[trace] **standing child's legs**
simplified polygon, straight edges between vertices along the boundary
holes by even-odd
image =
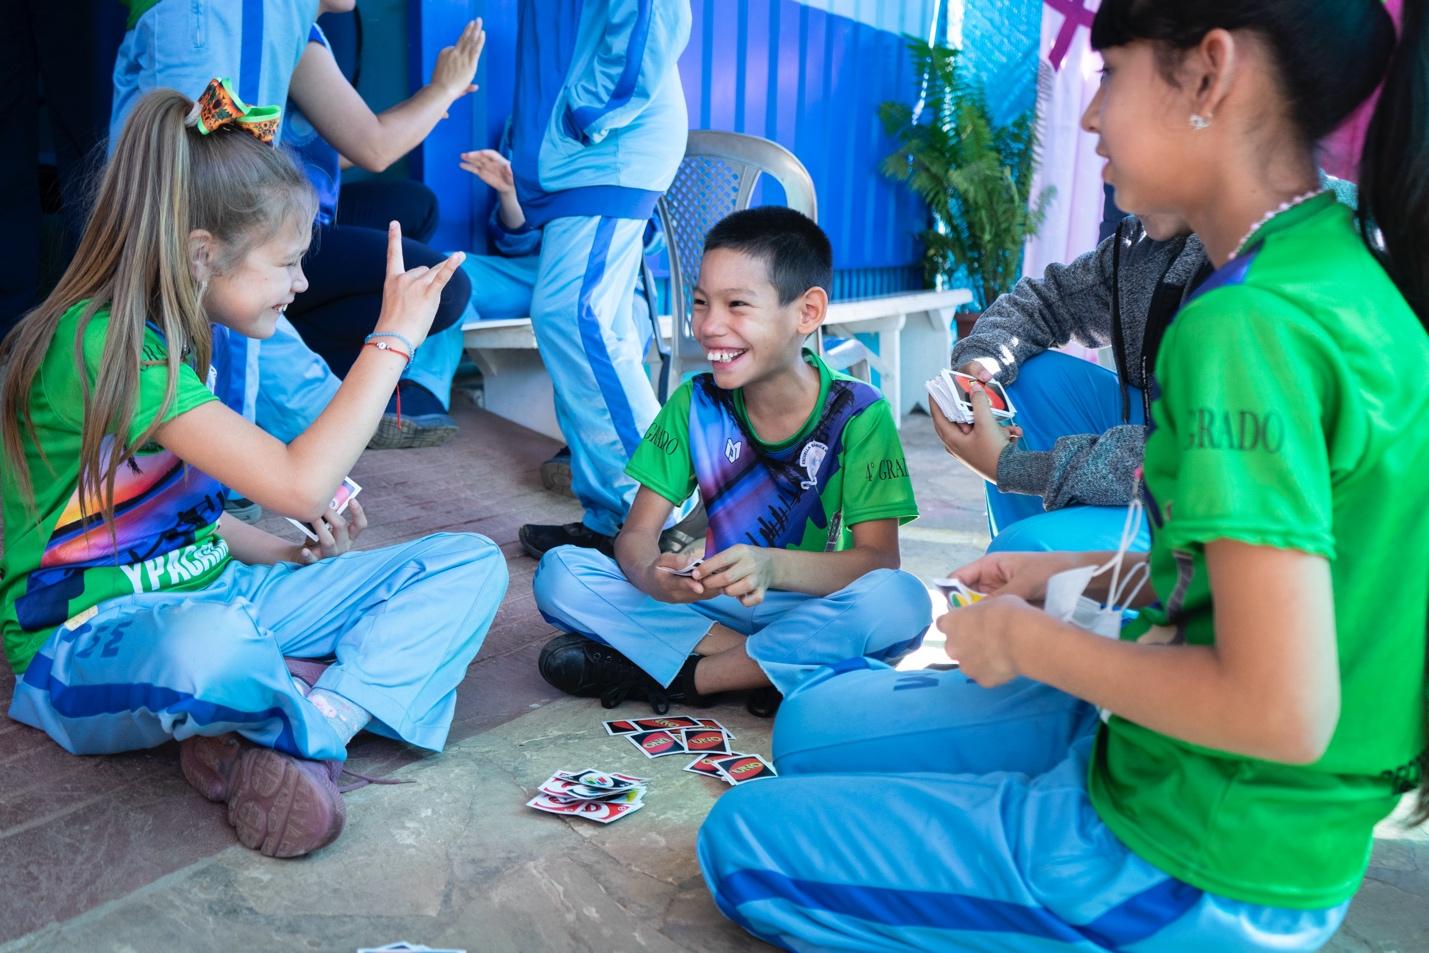
[[[613,537],[624,520],[638,485],[623,470],[659,408],[644,365],[644,330],[635,326],[630,303],[642,249],[643,221],[597,217],[565,217],[544,225],[540,265],[531,311],[533,329],[554,387],[557,420],[572,454],[572,491],[585,509],[584,525],[592,531]]]
[[[697,855],[720,910],[751,933],[786,949],[1027,951],[1122,950],[1140,953],[1314,949],[1328,939],[1342,919],[1347,905],[1316,911],[1286,910],[1246,904],[1203,892],[1166,875],[1125,848],[1097,818],[1084,787],[1097,719],[1090,706],[1028,681],[984,691],[956,673],[894,672],[851,663],[823,673],[787,701],[776,725],[776,751],[782,776],[739,788],[721,797],[700,831]],[[1053,744],[1070,738],[1073,744],[1058,755]],[[832,736],[841,731],[848,744],[839,748]]]
[[[1024,430],[1018,447],[1031,451],[1050,451],[1060,437],[1075,434],[1100,434],[1123,423],[1121,391],[1116,374],[1087,361],[1049,350],[1022,364],[1017,380],[1006,388],[1018,412],[1016,423]],[[993,539],[988,551],[1116,550],[1125,516],[1125,507],[1075,506],[1047,512],[1040,496],[1003,492],[991,483],[986,486],[989,523]],[[1129,389],[1131,423],[1144,424],[1144,409],[1140,389]],[[1150,543],[1144,528],[1134,549],[1144,551]]]

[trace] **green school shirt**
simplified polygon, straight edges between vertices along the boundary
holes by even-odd
[[[64,313],[30,392],[30,408],[43,460],[22,426],[24,450],[35,495],[34,510],[29,509],[8,467],[0,480],[4,519],[4,549],[0,569],[0,626],[6,656],[15,674],[22,673],[55,629],[107,599],[144,591],[203,588],[221,573],[229,558],[228,546],[215,532],[222,509],[222,489],[217,482],[153,443],[143,447],[116,475],[115,518],[112,528],[95,518],[86,523],[77,492],[83,399],[73,346],[83,302]],[[188,365],[181,365],[172,403],[160,413],[169,379],[166,346],[158,333],[146,331],[137,402],[128,437],[134,441],[157,420],[166,421],[216,398]],[[109,316],[103,309],[91,319],[83,335],[84,372],[92,388],[102,356]]]
[[[827,526],[837,519],[842,529],[835,550],[852,547],[851,527],[860,522],[891,518],[907,523],[918,513],[901,443],[887,400],[880,397],[845,423],[838,468],[819,490],[825,528],[808,519],[800,542],[787,548],[802,551],[825,551],[828,540]],[[689,448],[689,426],[693,382],[687,380],[667,401],[637,447],[626,470],[633,479],[671,502],[680,503],[695,490],[696,476]],[[804,360],[819,371],[820,391],[814,410],[796,435],[779,443],[758,442],[765,450],[780,451],[806,440],[818,423],[833,379],[856,381],[853,377],[833,373],[813,351],[804,350]],[[742,391],[733,392],[735,414],[749,435],[757,433],[746,413]]]
[[[1123,631],[1123,638],[1214,644],[1213,607],[1203,545],[1218,538],[1321,555],[1331,562],[1342,710],[1330,744],[1318,763],[1302,766],[1268,762],[1191,745],[1114,716],[1101,731],[1088,782],[1093,803],[1111,830],[1137,854],[1184,882],[1238,900],[1287,908],[1320,909],[1351,898],[1368,864],[1373,826],[1396,806],[1398,793],[1418,781],[1416,759],[1424,750],[1426,605],[1429,601],[1429,513],[1423,488],[1429,457],[1429,335],[1361,240],[1346,209],[1325,194],[1280,214],[1261,229],[1246,252],[1213,275],[1170,325],[1151,382],[1153,424],[1145,451],[1145,478],[1152,529],[1151,571],[1160,603]]]

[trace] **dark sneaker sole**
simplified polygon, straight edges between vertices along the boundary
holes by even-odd
[[[573,497],[572,484],[573,478],[569,458],[558,460],[547,460],[540,465],[540,478],[543,486],[550,491]]]
[[[186,780],[210,800],[227,802],[227,819],[242,844],[267,856],[284,859],[306,855],[336,840],[345,826],[345,803],[323,765],[302,760],[271,749],[245,745],[228,737],[191,739],[181,746],[181,765]]]
[[[441,446],[450,441],[457,431],[456,425],[448,418],[443,422],[428,422],[404,417],[399,424],[395,415],[384,415],[368,445],[368,449],[409,449]]]

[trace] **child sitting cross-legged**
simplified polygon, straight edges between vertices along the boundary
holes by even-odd
[[[814,222],[787,207],[763,207],[733,213],[709,231],[694,297],[693,330],[713,369],[686,382],[668,400],[633,455],[627,471],[641,486],[615,544],[615,560],[587,548],[560,546],[544,555],[532,585],[540,612],[567,633],[554,637],[541,653],[540,670],[547,682],[573,695],[599,696],[608,708],[628,697],[645,698],[660,713],[672,702],[703,705],[716,693],[752,689],[751,711],[767,713],[810,672],[822,665],[862,656],[891,661],[916,648],[930,622],[930,602],[919,580],[899,570],[898,526],[918,513],[888,402],[869,384],[831,371],[803,342],[825,319],[833,264],[829,240]],[[704,559],[685,576],[687,557],[661,553],[658,540],[666,518],[697,486],[710,517]]]

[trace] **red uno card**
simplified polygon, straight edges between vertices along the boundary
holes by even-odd
[[[714,762],[716,767],[730,784],[737,785],[760,778],[777,776],[775,770],[761,756],[750,754],[735,754],[729,757],[719,759]]]
[[[604,824],[618,819],[643,807],[643,802],[638,800],[628,802],[608,801],[586,801],[571,803],[565,803],[543,795],[538,795],[527,802],[527,806],[549,813],[580,817]]]
[[[701,752],[729,754],[733,753],[729,747],[727,738],[723,729],[702,728],[687,728],[682,730],[683,742],[687,751],[691,753]]]
[[[629,734],[641,730],[633,721],[619,720],[603,722],[603,725],[608,734],[614,736]]]
[[[700,725],[707,728],[717,729],[723,731],[730,740],[735,740],[735,734],[717,720],[709,718],[698,719]]]
[[[683,716],[672,716],[674,717],[641,719],[634,721],[635,726],[642,731],[677,729],[692,727],[700,727],[700,723],[695,719]]]
[[[687,750],[673,731],[658,730],[638,733],[625,736],[649,758],[657,758],[662,756],[687,753]]]
[[[700,757],[686,766],[683,770],[709,777],[725,780],[715,763],[722,755],[715,754]]]

